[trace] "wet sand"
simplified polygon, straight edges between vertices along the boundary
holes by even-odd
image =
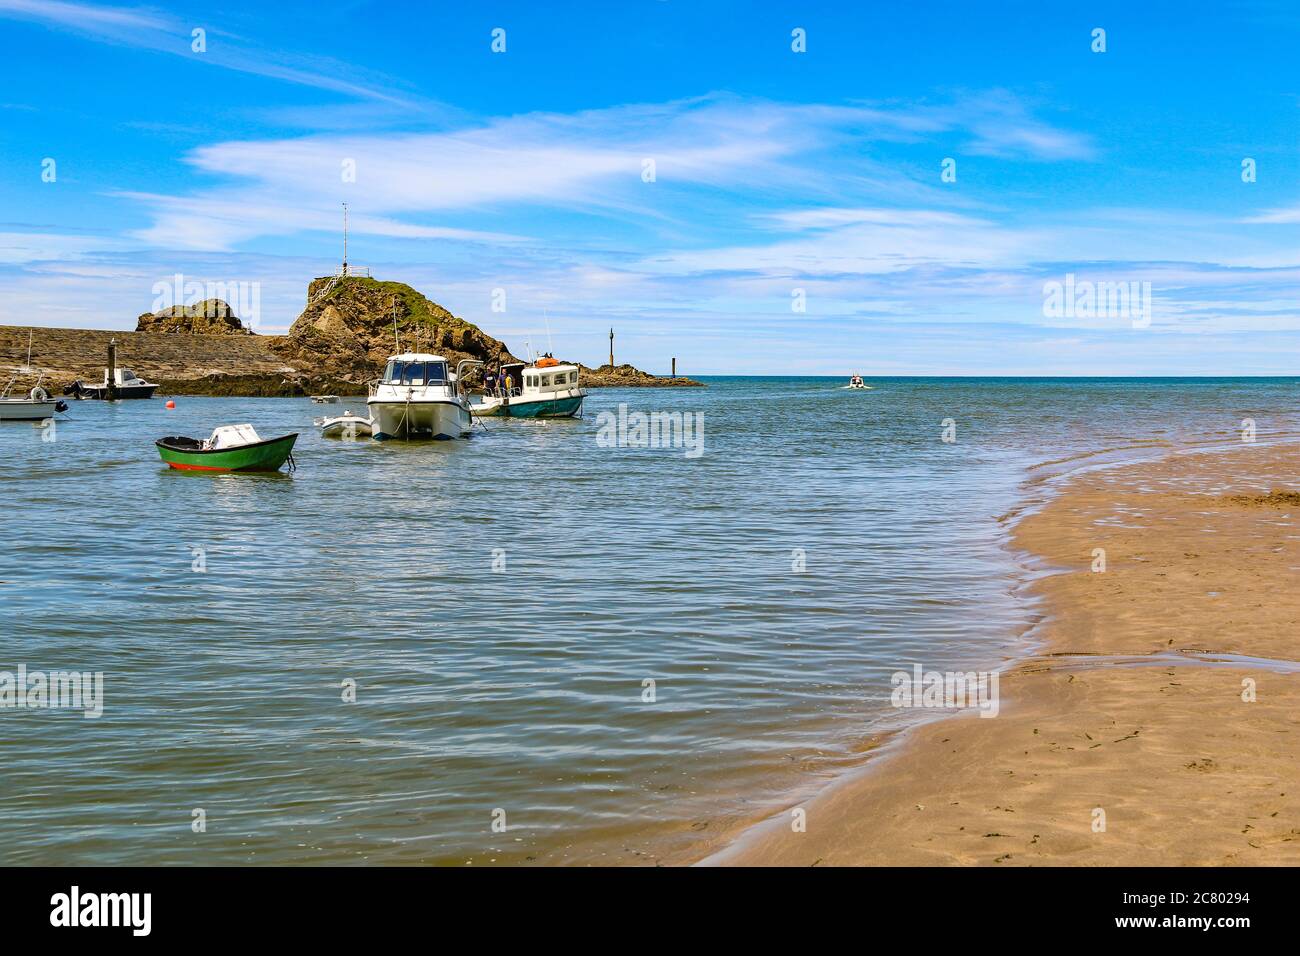
[[[1036,634],[1037,652],[1001,673],[999,715],[991,720],[963,710],[911,730],[862,768],[803,804],[785,810],[704,861],[718,865],[1300,865],[1300,497],[1300,447],[1245,444],[1226,451],[1186,454],[1077,475],[1043,508],[1018,522],[1014,544],[1039,559],[1045,572],[1032,586],[1047,616]],[[803,833],[792,826],[795,808],[807,815]],[[1097,548],[1105,550],[1105,571],[1093,571]]]

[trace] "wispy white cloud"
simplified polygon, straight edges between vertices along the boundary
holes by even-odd
[[[262,46],[222,30],[219,22],[187,23],[168,13],[147,7],[126,8],[60,0],[0,0],[0,18],[25,20],[101,42],[186,57],[192,61],[374,101],[384,101],[410,107],[414,98],[394,88],[392,80],[363,73],[332,58],[291,53],[276,46]],[[201,53],[192,51],[192,29],[206,30],[206,49]]]
[[[830,202],[866,193],[896,201],[958,205],[964,201],[863,152],[873,141],[956,130],[979,148],[1029,152],[1039,158],[1065,151],[1061,143],[1085,150],[1082,139],[1031,120],[1004,95],[968,107],[845,106],[748,101],[717,95],[667,103],[631,105],[570,114],[530,113],[437,132],[332,133],[301,137],[215,143],[193,151],[185,159],[197,172],[228,183],[185,196],[135,195],[152,207],[154,223],[138,235],[147,241],[222,248],[261,235],[334,227],[334,211],[344,198],[372,214],[377,235],[398,236],[394,220],[472,211],[491,213],[507,206],[547,206],[652,221],[656,219],[698,223],[698,201],[719,202],[724,196]],[[412,224],[407,235],[421,237],[420,227]],[[682,190],[693,190],[685,203]]]

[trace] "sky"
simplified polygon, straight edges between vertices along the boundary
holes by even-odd
[[[340,269],[343,202],[349,204],[349,264],[404,282],[523,353],[529,347],[593,365],[605,362],[612,327],[617,360],[662,373],[676,356],[681,374],[1296,375],[1300,344],[1300,5],[1263,0],[1234,3],[811,3],[632,0],[563,3],[301,2],[138,5],[0,0],[0,323],[132,330],[140,313],[217,288],[262,333],[284,332],[304,306],[308,281]]]

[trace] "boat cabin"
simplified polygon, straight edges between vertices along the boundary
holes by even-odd
[[[510,377],[510,397],[517,397],[523,395],[542,395],[570,390],[578,388],[579,372],[577,365],[559,364],[552,359],[549,365],[526,365],[522,363],[511,363],[502,366],[494,391],[498,394],[504,394],[506,386],[506,377]]]
[[[446,386],[455,379],[449,375],[446,359],[439,356],[416,352],[390,357],[380,380],[381,384],[406,387]]]
[[[117,388],[143,387],[153,384],[141,379],[130,368],[116,368],[113,383]],[[110,371],[105,367],[103,379],[105,387],[109,384]]]
[[[579,374],[577,366],[557,364],[545,367],[528,367],[523,370],[523,386],[525,391],[544,393],[568,390],[577,386]]]

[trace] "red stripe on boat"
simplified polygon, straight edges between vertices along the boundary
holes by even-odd
[[[178,463],[168,461],[170,467],[181,470],[218,471],[232,471],[233,469],[221,467]]]

